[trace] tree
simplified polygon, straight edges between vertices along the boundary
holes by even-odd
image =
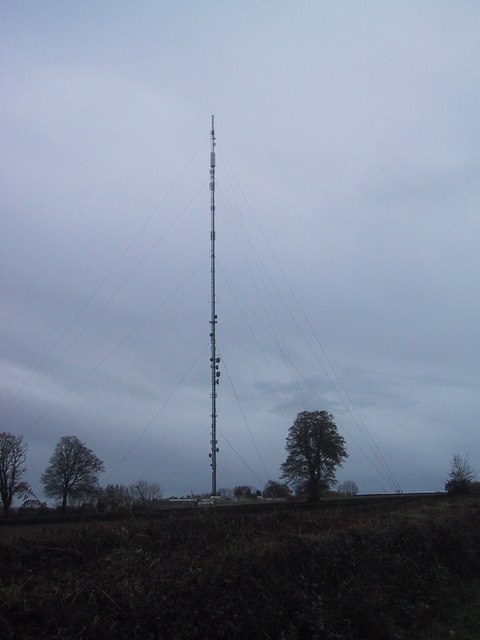
[[[153,483],[143,480],[139,480],[134,484],[130,486],[130,494],[134,503],[143,508],[152,508],[155,504],[156,501],[161,499],[163,495],[160,484]]]
[[[102,509],[114,511],[128,509],[132,506],[133,501],[129,487],[122,485],[114,484],[109,484],[101,491],[100,500],[100,505]]]
[[[0,433],[0,495],[2,502],[3,512],[5,517],[9,515],[11,505],[14,497],[22,498],[30,494],[31,490],[28,484],[21,480],[26,470],[24,466],[26,455],[27,446],[23,441],[23,437],[4,432]]]
[[[348,480],[339,485],[338,489],[339,493],[340,493],[346,496],[354,496],[358,494],[358,489],[359,491],[357,484],[352,480]]]
[[[344,438],[339,434],[332,415],[325,411],[319,411],[309,412],[305,411],[298,414],[288,433],[286,447],[288,455],[286,461],[281,465],[282,473],[281,477],[294,486],[298,493],[306,493],[311,501],[318,500],[322,492],[335,484],[335,468],[340,465],[347,456]]]
[[[256,489],[250,486],[245,485],[241,485],[234,488],[233,494],[237,498],[241,498],[250,499],[256,497]]]
[[[450,473],[448,479],[445,484],[446,491],[451,494],[465,494],[470,493],[476,479],[474,470],[471,466],[467,456],[462,457],[460,454],[456,454],[452,457]]]
[[[61,501],[62,512],[66,510],[67,502],[71,500],[84,499],[95,494],[98,490],[98,483],[97,474],[104,471],[104,463],[75,436],[65,436],[60,439],[49,462],[47,469],[42,475],[41,480],[44,487],[44,491],[47,496]]]
[[[262,494],[264,498],[286,498],[291,495],[291,491],[287,484],[278,482],[273,480],[269,480],[266,484]]]

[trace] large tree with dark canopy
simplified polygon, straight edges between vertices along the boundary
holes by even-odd
[[[340,465],[347,456],[344,438],[339,434],[332,415],[325,411],[319,411],[309,412],[305,411],[298,414],[288,433],[286,447],[288,455],[286,460],[281,466],[282,478],[295,487],[297,492],[306,493],[312,501],[318,500],[323,490],[332,487],[335,483],[335,468]]]
[[[98,489],[98,482],[97,475],[104,470],[104,463],[75,436],[66,436],[61,438],[56,446],[47,468],[41,478],[45,493],[48,497],[60,500],[62,510],[66,511],[67,501],[73,499],[83,499],[94,494]]]

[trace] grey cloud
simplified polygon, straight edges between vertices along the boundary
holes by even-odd
[[[209,489],[209,214],[208,167],[210,113],[217,114],[218,339],[224,362],[219,390],[219,428],[224,437],[219,458],[219,484],[226,486],[278,477],[287,431],[297,412],[306,408],[331,410],[345,431],[351,455],[341,472],[365,491],[383,490],[385,482],[361,452],[372,455],[364,435],[331,380],[348,394],[404,489],[442,489],[452,451],[472,450],[471,463],[477,467],[475,422],[478,411],[478,236],[477,88],[479,10],[470,3],[381,6],[308,2],[294,8],[273,2],[253,8],[188,4],[184,7],[147,5],[141,14],[131,2],[115,8],[88,3],[74,9],[46,2],[41,9],[10,6],[0,27],[6,46],[2,66],[7,96],[1,107],[2,147],[0,177],[2,187],[1,410],[16,396],[22,403],[0,427],[24,435],[29,444],[29,480],[36,485],[59,436],[75,433],[106,461],[105,481],[132,482],[143,472],[173,494]]]

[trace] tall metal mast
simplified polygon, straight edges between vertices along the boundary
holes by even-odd
[[[216,421],[217,417],[216,408],[216,400],[217,398],[216,387],[219,383],[220,372],[219,367],[220,358],[216,354],[216,326],[217,322],[215,292],[215,145],[214,117],[212,114],[211,142],[210,165],[210,187],[211,197],[210,201],[211,221],[211,231],[210,235],[211,245],[211,310],[210,329],[211,351],[210,363],[211,369],[211,452],[209,455],[211,459],[212,481],[211,495],[215,497],[217,493],[216,480],[216,475],[217,465],[216,458],[219,450],[217,446]]]

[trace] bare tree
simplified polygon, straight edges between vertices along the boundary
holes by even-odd
[[[25,482],[21,480],[26,470],[24,466],[26,455],[27,445],[23,441],[23,437],[4,432],[0,433],[0,496],[2,501],[3,511],[5,518],[9,515],[11,505],[14,497],[22,498],[28,496],[31,492],[29,485]]]
[[[130,489],[126,485],[108,484],[101,492],[100,499],[101,503],[105,509],[110,510],[128,509],[132,506],[133,500]]]
[[[353,496],[357,495],[359,490],[357,484],[352,480],[347,480],[338,486],[338,492],[346,496]]]
[[[156,501],[161,499],[163,495],[160,484],[153,483],[143,480],[139,480],[130,487],[130,494],[132,497],[134,503],[145,508],[152,508],[155,504]]]
[[[469,461],[467,456],[461,456],[460,454],[456,454],[452,457],[450,473],[447,481],[445,484],[445,488],[448,493],[457,494],[465,494],[470,493],[476,479],[476,475]]]
[[[68,501],[72,500],[76,501],[80,498],[84,499],[98,493],[98,480],[97,475],[104,470],[104,463],[75,436],[66,436],[61,438],[56,446],[47,468],[41,478],[45,493],[48,497],[61,500],[61,509],[65,512]]]
[[[240,498],[250,499],[256,497],[256,489],[253,487],[245,485],[242,485],[235,487],[233,493],[235,497]]]

